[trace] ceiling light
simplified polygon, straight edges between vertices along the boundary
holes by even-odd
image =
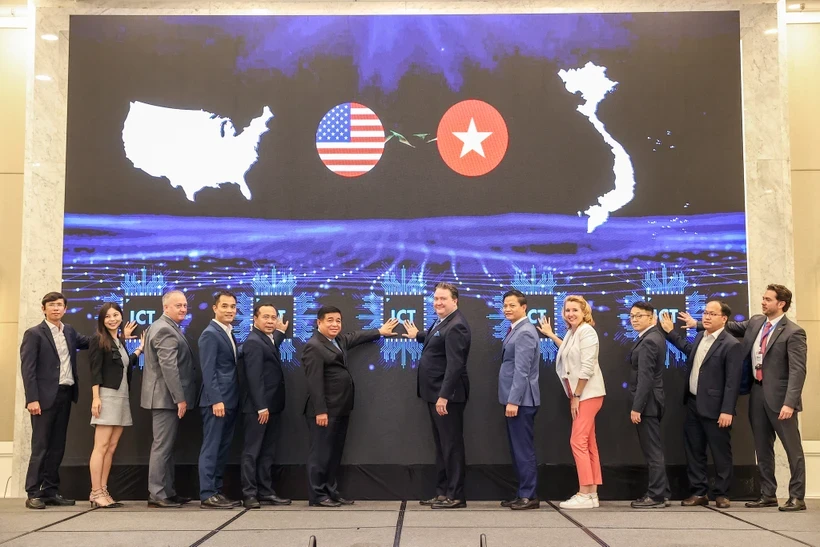
[[[764,31],[764,34],[769,35],[773,35],[778,33],[778,29],[776,28],[771,28]]]
[[[56,41],[58,40],[58,36],[54,34],[44,34],[40,36],[43,40],[50,41]]]
[[[41,81],[52,81],[52,77],[48,75],[43,74],[39,74],[35,76],[35,79]]]
[[[793,10],[801,10],[801,11],[805,9],[805,3],[792,3],[794,4],[789,4],[786,9]]]

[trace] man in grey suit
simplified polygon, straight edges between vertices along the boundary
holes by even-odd
[[[806,468],[798,422],[798,412],[802,410],[802,391],[806,376],[807,352],[806,334],[803,328],[788,319],[785,314],[791,306],[792,292],[783,285],[769,284],[762,298],[762,313],[742,322],[727,321],[726,329],[730,334],[742,338],[743,372],[740,394],[750,393],[749,414],[754,439],[761,485],[761,495],[756,501],[745,503],[748,508],[777,507],[774,447],[775,435],[780,438],[786,452],[790,467],[789,500],[778,509],[785,511],[805,510]],[[684,320],[689,328],[703,329],[702,324],[694,320],[689,314],[681,313],[680,318]]]
[[[502,502],[502,506],[516,510],[537,509],[541,505],[536,493],[537,474],[537,460],[534,442],[534,419],[540,405],[539,370],[539,338],[535,327],[527,318],[527,300],[525,295],[516,289],[503,294],[503,313],[510,322],[510,329],[502,344],[502,362],[499,372],[498,395],[500,404],[504,405],[510,447],[513,464],[519,483],[517,495],[514,499]]]
[[[141,407],[152,411],[153,439],[149,463],[149,506],[163,508],[179,507],[191,500],[177,495],[174,486],[174,461],[173,452],[180,422],[189,407],[195,406],[197,392],[194,375],[195,367],[194,355],[179,326],[187,314],[187,299],[181,291],[171,291],[162,296],[163,315],[151,325],[146,334],[145,343],[145,362],[141,393]]]

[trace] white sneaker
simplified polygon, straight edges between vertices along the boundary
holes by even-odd
[[[578,493],[566,501],[559,503],[559,507],[562,509],[590,509],[595,507],[594,500],[591,495]]]
[[[599,498],[597,493],[591,493],[593,494],[588,494],[592,497],[594,508],[599,508],[600,506]]]

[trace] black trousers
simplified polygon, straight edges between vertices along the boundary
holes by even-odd
[[[243,449],[241,459],[241,477],[243,498],[274,495],[275,491],[272,483],[272,471],[274,463],[276,442],[279,434],[280,426],[280,413],[270,414],[266,424],[259,424],[258,413],[243,413],[244,430]]]
[[[798,413],[795,411],[789,420],[778,420],[780,408],[775,413],[766,405],[762,386],[754,382],[751,392],[749,406],[749,415],[755,444],[762,494],[768,497],[775,497],[777,488],[775,473],[775,456],[774,449],[775,435],[780,438],[786,452],[790,468],[789,497],[804,499],[806,486],[806,471],[804,454],[798,424]]]
[[[428,403],[428,411],[430,416],[436,449],[436,469],[437,473],[436,490],[436,496],[443,496],[453,500],[466,500],[464,488],[466,470],[465,451],[463,435],[463,417],[466,403],[454,403],[448,402],[447,407],[448,414],[441,416],[437,413],[435,403]]]
[[[728,495],[733,475],[733,466],[731,440],[731,427],[725,428],[719,428],[716,419],[704,417],[697,412],[696,397],[690,395],[688,399],[684,429],[684,443],[687,462],[687,474],[692,495],[705,496],[708,492],[708,472],[707,446],[711,452],[716,472],[713,495],[715,497]]]
[[[349,421],[349,416],[329,417],[327,428],[316,425],[315,417],[306,416],[310,440],[307,467],[309,486],[309,501],[313,503],[328,499],[339,499],[337,480],[337,473],[342,457]]]
[[[59,483],[59,469],[65,452],[66,436],[72,403],[73,387],[60,385],[54,403],[49,409],[43,409],[41,415],[31,415],[32,432],[31,445],[31,453],[25,486],[28,497],[52,497],[58,493]]]
[[[641,422],[636,425],[641,448],[648,466],[648,484],[647,495],[657,502],[671,497],[671,491],[666,472],[665,459],[661,437],[660,424],[660,418],[656,416],[641,416]]]

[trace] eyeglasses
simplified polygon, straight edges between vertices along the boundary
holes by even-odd
[[[714,312],[704,312],[703,315],[705,317],[718,317],[723,315],[722,313]]]
[[[641,317],[650,317],[653,315],[651,314],[639,313],[641,314],[631,314],[628,316],[630,320],[631,319],[637,319]]]

